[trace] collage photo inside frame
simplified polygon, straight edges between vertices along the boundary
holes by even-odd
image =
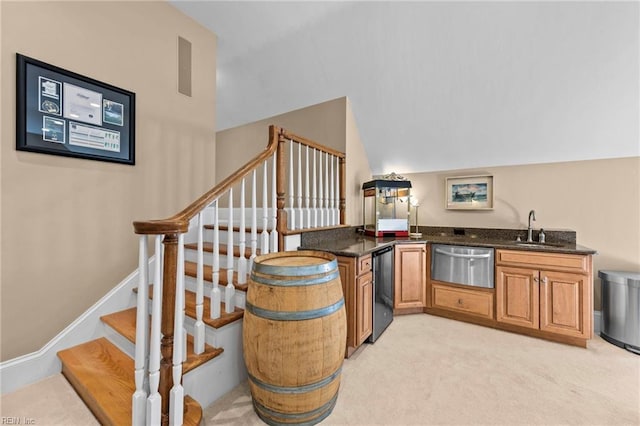
[[[135,94],[97,81],[35,60],[18,55],[18,128],[17,149],[23,150],[133,164],[134,124],[133,114]]]

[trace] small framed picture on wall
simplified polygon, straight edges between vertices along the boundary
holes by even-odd
[[[445,192],[446,196],[445,205],[446,209],[459,210],[486,210],[493,209],[493,176],[488,175],[449,177],[445,179]]]

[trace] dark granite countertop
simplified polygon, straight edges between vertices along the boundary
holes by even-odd
[[[518,243],[515,238],[497,238],[501,236],[508,236],[504,232],[500,235],[479,232],[466,235],[430,235],[426,234],[421,238],[417,239],[405,237],[378,238],[360,235],[352,230],[349,232],[341,232],[329,239],[319,238],[311,238],[302,241],[300,249],[308,249],[324,251],[341,256],[359,257],[391,245],[407,243],[421,243],[444,244],[485,247],[490,247],[498,249],[507,249],[527,251],[578,254],[597,254],[595,250],[575,243],[575,239],[569,238],[560,238],[556,241],[550,241],[542,245],[538,243],[528,244],[523,241]]]
[[[397,243],[396,238],[375,238],[363,236],[349,239],[322,241],[301,246],[300,249],[307,249],[324,251],[341,256],[346,256],[359,257]]]

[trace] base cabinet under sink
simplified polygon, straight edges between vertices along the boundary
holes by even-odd
[[[495,249],[495,289],[447,283],[429,278],[427,282],[427,303],[424,311],[427,313],[572,345],[586,347],[587,341],[593,337],[592,313],[593,309],[593,286],[592,255],[535,251]]]
[[[589,339],[592,335],[592,286],[591,257],[565,254],[534,253],[504,250],[497,250],[496,272],[496,320],[500,323],[551,333],[555,335]]]
[[[496,290],[497,304],[496,321],[564,335],[590,338],[590,310],[588,304],[589,298],[585,296],[585,292],[587,276],[581,274],[522,268],[504,267],[498,266],[495,273],[499,278]]]

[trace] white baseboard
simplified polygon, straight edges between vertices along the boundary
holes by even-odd
[[[61,364],[57,356],[58,351],[95,339],[103,334],[100,317],[113,312],[135,306],[135,296],[132,289],[138,285],[138,271],[137,269],[110,291],[44,346],[40,350],[0,363],[0,390],[2,394],[11,392],[55,374],[61,372]],[[149,258],[149,270],[153,270],[155,256]]]
[[[593,325],[594,335],[599,335],[601,328],[602,315],[601,311],[595,311],[594,309],[593,314]]]

